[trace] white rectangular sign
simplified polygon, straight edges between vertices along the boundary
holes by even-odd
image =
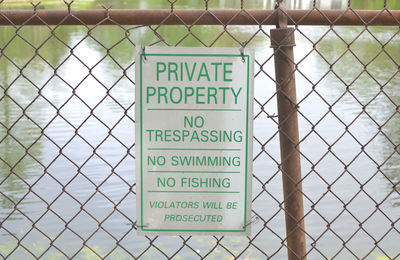
[[[238,48],[189,48],[167,47],[147,47],[143,50],[139,50],[136,55],[136,182],[138,234],[185,235],[211,234],[236,235],[250,235],[250,225],[251,201],[253,90],[254,62],[253,53],[246,50],[242,54]]]

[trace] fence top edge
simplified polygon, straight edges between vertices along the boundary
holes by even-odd
[[[0,25],[109,25],[220,25],[275,25],[277,21],[277,10],[241,9],[211,9],[207,10],[197,9],[174,9],[173,11],[169,9],[117,9],[65,10],[4,10],[0,10]],[[312,9],[310,10],[288,10],[284,11],[288,18],[288,25],[367,25],[400,26],[400,10],[390,10],[386,9],[378,10],[358,10],[354,9],[334,10],[328,10]]]

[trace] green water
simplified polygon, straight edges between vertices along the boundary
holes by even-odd
[[[56,27],[53,37],[48,27],[25,26],[17,31],[11,27],[0,27],[0,46],[3,50],[0,60],[0,220],[0,253],[4,256],[10,254],[10,259],[33,258],[24,248],[45,259],[61,259],[74,256],[78,259],[96,259],[96,255],[105,256],[120,242],[118,247],[109,255],[110,259],[132,259],[128,252],[137,257],[149,247],[149,239],[136,236],[131,222],[135,220],[134,99],[134,60],[135,46],[148,45],[239,47],[241,42],[251,39],[247,46],[256,52],[254,147],[253,210],[264,219],[253,225],[252,243],[277,259],[286,257],[286,248],[281,246],[281,238],[285,238],[284,213],[278,204],[283,201],[281,178],[277,164],[280,160],[276,121],[261,111],[261,105],[270,116],[276,112],[273,59],[268,34],[272,26],[227,26],[227,32],[220,26],[193,26],[191,35],[184,26],[123,27],[113,26],[98,27],[90,31],[84,26]],[[340,259],[362,258],[375,259],[377,255],[395,257],[399,254],[400,180],[400,112],[400,76],[397,68],[400,63],[400,39],[398,27],[333,27],[299,27],[296,33],[295,59],[298,64],[297,81],[303,181],[308,250],[314,241],[316,249],[310,250],[309,259],[335,258]],[[186,246],[174,259],[196,259],[212,250],[217,243],[213,237],[192,237],[187,243],[195,252]],[[207,259],[223,259],[229,254],[226,249],[238,254],[248,246],[248,238],[225,237]],[[168,8],[169,4],[161,1],[120,1],[112,3],[115,8]],[[160,237],[153,243],[171,257],[182,245],[182,237]],[[240,257],[244,259],[263,259],[267,257],[251,245]],[[271,8],[273,1],[250,1],[245,3],[245,8]],[[166,258],[154,246],[143,255],[143,259],[161,259]],[[77,1],[78,8],[97,8],[99,3],[90,1]],[[381,8],[363,1],[353,1],[354,8]],[[228,5],[227,1],[210,1],[210,8],[222,8]],[[44,1],[45,8],[58,8],[61,4]],[[177,1],[176,7],[188,7],[188,1]],[[240,8],[240,1],[229,3],[229,8]],[[399,2],[387,1],[394,8]],[[22,240],[22,246],[17,247],[17,239]],[[292,6],[305,4],[293,1]],[[326,192],[329,184],[333,192]],[[266,153],[261,153],[264,142]],[[200,3],[192,7],[203,8]],[[348,249],[341,248],[344,241]],[[335,5],[343,7],[343,1]],[[379,249],[373,244],[378,241]]]

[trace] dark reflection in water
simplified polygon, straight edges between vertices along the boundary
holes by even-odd
[[[30,183],[38,176],[43,169],[38,161],[42,155],[42,140],[40,140],[40,130],[32,123],[28,117],[22,114],[22,107],[8,96],[2,96],[0,100],[0,118],[1,122],[0,133],[0,192],[1,212],[0,210],[1,219],[11,221],[19,218],[21,211],[30,207],[28,204],[34,203],[36,198],[32,198],[28,196]],[[22,93],[3,84],[4,90],[8,95],[16,97],[19,95],[25,98],[28,97],[33,98],[27,92]],[[37,104],[35,113],[40,116],[40,105]],[[7,81],[7,71],[2,78]],[[33,118],[39,119],[37,116]]]

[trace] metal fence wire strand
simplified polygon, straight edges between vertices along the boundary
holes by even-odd
[[[46,9],[48,4],[32,3],[30,9],[18,10],[18,5],[0,0],[0,236],[0,256],[6,259],[284,259],[291,255],[296,259],[400,259],[400,97],[400,14],[394,1],[382,1],[377,10],[358,10],[360,1],[337,1],[336,10],[327,10],[323,1],[311,1],[305,6],[295,1],[286,1],[286,8],[274,1],[265,1],[257,5],[242,0],[219,6],[219,2],[206,0],[190,9],[178,1],[163,1],[163,9],[121,10],[103,4],[100,9],[78,10],[79,3],[64,1],[62,10]],[[254,151],[252,235],[247,237],[201,236],[137,236],[136,208],[134,117],[135,102],[134,51],[144,45],[254,48],[255,52]],[[282,128],[290,115],[279,115],[276,100],[280,94],[290,102],[299,121],[299,142]],[[295,153],[301,158],[301,180],[290,179],[295,188],[284,196],[282,185],[283,165]],[[282,26],[281,21],[294,29],[295,38],[294,57],[290,57],[272,38],[270,30]],[[304,202],[304,217],[298,219],[285,207],[286,199],[299,192]],[[276,82],[274,60],[280,52],[293,69],[282,82]],[[305,235],[305,255],[299,255],[288,244],[288,239],[296,228]],[[279,144],[280,136],[289,140],[295,151],[281,160]],[[280,87],[296,80],[298,101],[294,102]],[[294,230],[285,230],[285,215],[296,220]]]

